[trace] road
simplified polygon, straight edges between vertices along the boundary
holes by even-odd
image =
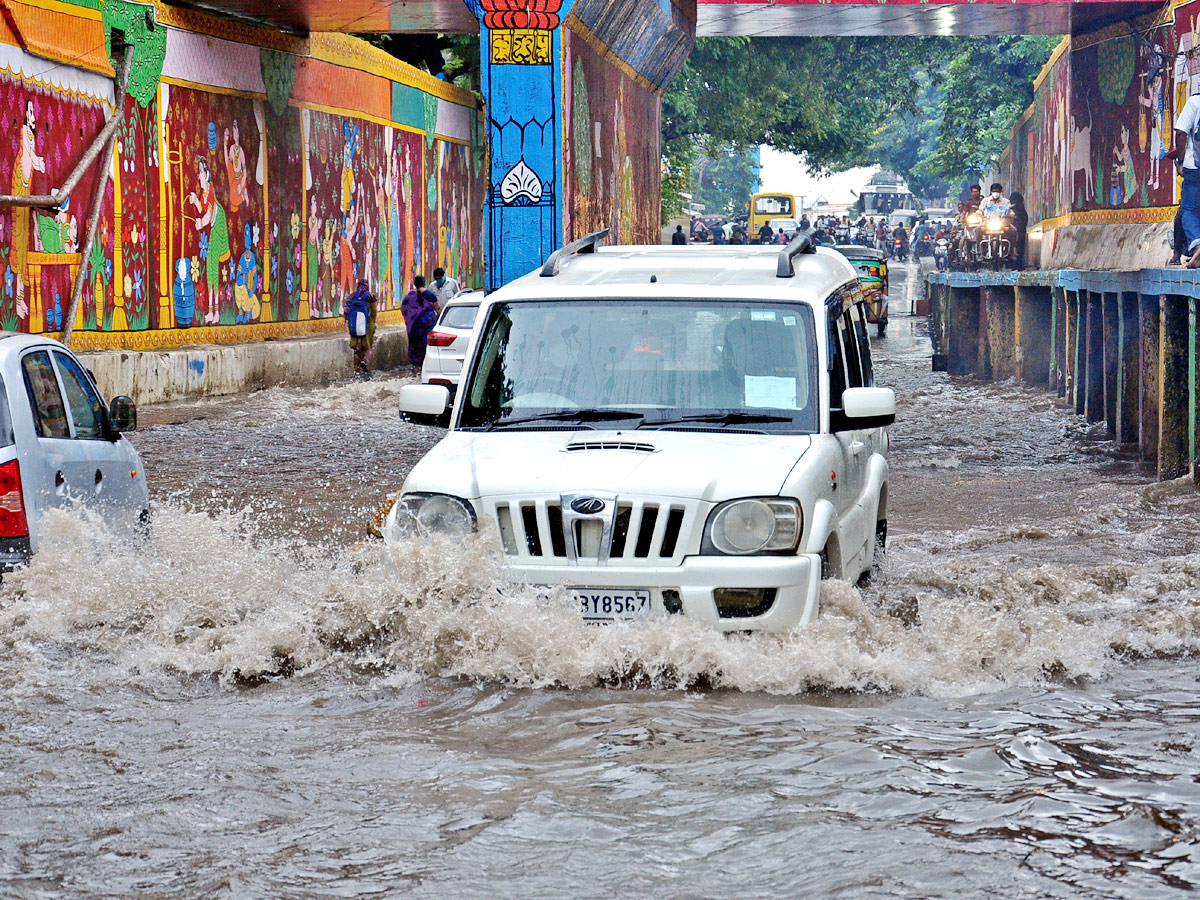
[[[1197,698],[1200,604],[1200,502],[1190,482],[1158,484],[1046,393],[1013,383],[989,385],[931,372],[925,324],[897,303],[886,338],[873,339],[879,382],[896,387],[900,412],[892,432],[891,541],[884,567],[866,587],[830,584],[819,624],[788,636],[719,636],[676,619],[633,630],[591,627],[517,589],[499,593],[495,563],[475,542],[437,541],[397,558],[365,538],[369,516],[439,433],[396,420],[396,377],[144,411],[138,439],[153,483],[156,525],[147,544],[126,549],[89,523],[61,522],[54,545],[0,589],[0,884],[6,897],[618,896],[1021,897],[1188,897],[1200,881],[1200,715]],[[893,269],[894,294],[904,296],[913,266]]]

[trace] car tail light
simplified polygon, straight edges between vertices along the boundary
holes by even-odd
[[[437,331],[436,330],[429,333],[427,341],[428,345],[436,347],[446,347],[451,345],[458,337],[456,334]]]
[[[0,538],[24,537],[28,535],[28,528],[23,499],[19,463],[15,459],[0,465]]]

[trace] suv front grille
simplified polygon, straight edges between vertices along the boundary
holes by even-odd
[[[565,533],[561,501],[556,497],[552,499],[496,501],[494,511],[505,553],[508,557],[535,564],[570,565],[568,540],[572,540],[579,565],[603,565],[602,528],[598,520],[576,520],[571,523],[573,534]],[[674,501],[618,501],[607,554],[609,565],[645,565],[680,564],[687,545],[687,533],[695,518],[695,505]]]

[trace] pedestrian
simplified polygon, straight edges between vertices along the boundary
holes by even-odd
[[[367,280],[361,277],[357,282],[356,290],[345,300],[344,311],[350,336],[350,345],[353,352],[353,366],[355,374],[364,378],[369,377],[369,364],[375,331],[378,307],[377,298],[370,292]]]
[[[675,231],[672,235],[671,241],[672,245],[686,245],[688,242],[687,234],[684,233],[682,225],[677,225]]]
[[[440,304],[444,305],[446,301],[455,297],[462,292],[459,282],[455,279],[447,276],[443,268],[438,267],[433,270],[434,280],[431,289]]]
[[[808,214],[803,214],[799,222],[799,229],[803,232],[808,232],[811,227],[811,223],[807,215]]]
[[[1029,215],[1024,205],[1023,194],[1015,190],[1008,196],[1014,220],[1014,226],[1016,230],[1016,244],[1014,250],[1016,265],[1018,269],[1024,269],[1026,264],[1026,256],[1027,234],[1029,219]]]
[[[1200,170],[1195,147],[1197,137],[1196,133],[1200,125],[1200,93],[1192,93],[1175,121],[1174,146],[1166,157],[1173,160],[1177,168],[1182,170],[1183,181],[1179,206],[1182,227],[1187,244],[1186,253],[1191,254],[1185,264],[1187,268],[1200,268]]]
[[[441,307],[435,295],[425,287],[426,282],[423,276],[417,274],[413,279],[413,289],[406,294],[400,307],[407,329],[409,362],[418,369],[423,363],[426,354],[428,335],[436,323]]]
[[[1177,266],[1182,264],[1182,255],[1187,251],[1187,240],[1183,230],[1181,210],[1178,207],[1173,220],[1173,231],[1171,247],[1172,254],[1168,262],[1168,266]]]
[[[726,242],[724,230],[722,225],[715,222],[710,231],[712,238],[712,243],[715,245],[725,244]]]

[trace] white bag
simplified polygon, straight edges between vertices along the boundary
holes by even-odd
[[[349,332],[352,337],[365,337],[368,329],[368,315],[360,310],[358,311],[352,311],[349,315]]]

